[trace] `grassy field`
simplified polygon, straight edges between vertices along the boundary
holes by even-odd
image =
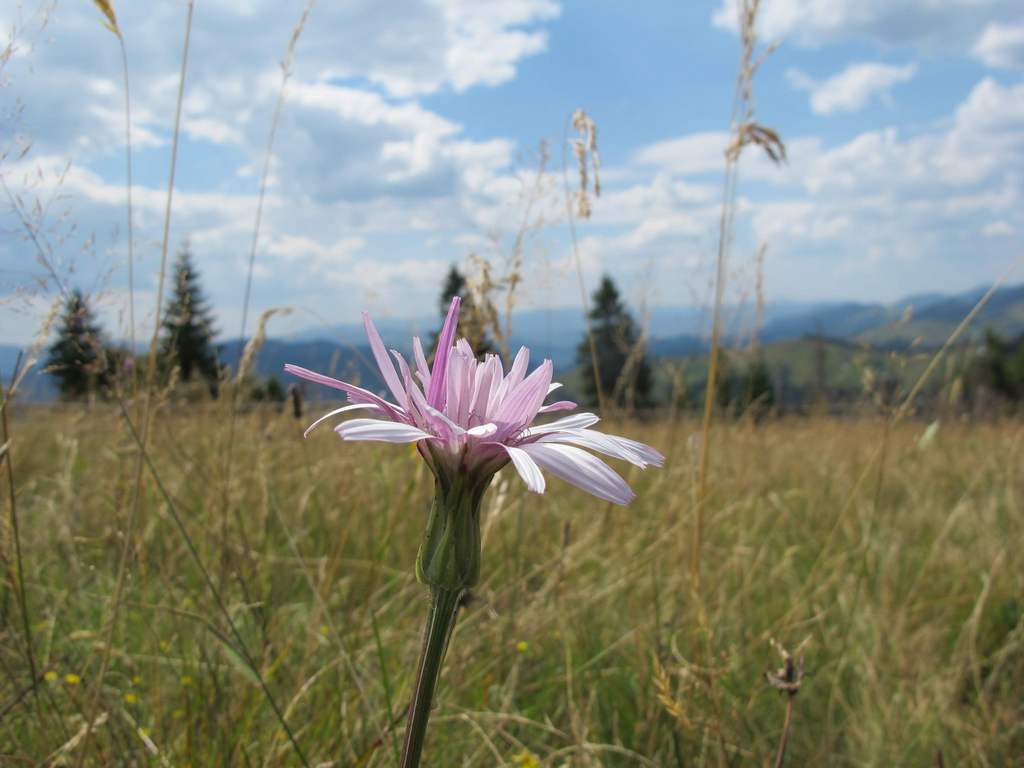
[[[444,671],[424,761],[429,766],[669,766],[772,765],[787,702],[764,678],[781,661],[770,641],[805,650],[805,676],[795,703],[786,765],[1024,765],[1024,472],[1021,424],[942,424],[932,440],[920,440],[926,425],[908,422],[893,430],[881,471],[882,421],[793,420],[776,423],[717,425],[699,589],[692,578],[690,553],[696,422],[616,424],[614,429],[658,446],[668,457],[665,469],[627,472],[640,497],[627,509],[606,506],[553,479],[545,496],[529,495],[506,468],[485,502],[484,578],[460,618]],[[178,514],[239,633],[310,765],[395,766],[427,600],[412,571],[431,489],[430,476],[410,448],[343,444],[327,429],[303,442],[301,421],[266,410],[239,419],[230,484],[225,484],[226,419],[216,406],[159,413],[151,439],[153,462],[167,496],[147,473],[94,733],[82,738],[101,658],[135,473],[135,446],[117,410],[101,405],[90,410],[35,408],[13,412],[11,444],[32,648],[40,684],[34,694],[13,575],[4,583],[0,689],[0,764],[255,766],[301,765],[174,521]],[[3,549],[8,574],[16,568],[10,528],[5,521]]]

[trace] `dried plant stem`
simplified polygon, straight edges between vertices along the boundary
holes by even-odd
[[[418,768],[426,733],[430,710],[445,653],[456,621],[462,590],[452,590],[440,588],[431,588],[431,604],[425,629],[423,643],[403,747],[400,768]]]
[[[795,696],[791,695],[787,697],[787,704],[784,719],[783,729],[780,740],[774,764],[775,768],[783,768],[784,764],[786,750],[790,733]]]
[[[92,687],[83,741],[87,741],[92,731],[109,662],[113,637],[123,596],[125,577],[142,495],[141,489],[147,442],[152,418],[152,405],[155,383],[157,350],[165,279],[178,145],[194,7],[194,0],[189,0],[188,5],[177,97],[164,221],[155,316],[147,364],[145,397],[135,475],[128,519],[124,532],[111,606],[106,622],[100,667]],[[86,749],[80,750],[76,765],[80,768],[84,764]]]
[[[136,344],[134,281],[133,196],[133,175],[129,72],[126,48],[123,37],[119,34],[118,38],[122,59],[124,88],[125,136],[127,231],[129,306],[129,325],[130,353],[133,357],[137,353]],[[137,381],[137,367],[132,365],[130,394],[135,395]]]
[[[8,415],[8,407],[21,360],[20,354],[11,375],[12,386],[5,390],[0,408],[0,424],[2,424],[3,455],[0,459],[4,464],[8,487],[9,521],[14,552],[14,568],[15,584],[25,637],[25,650],[32,680],[32,692],[36,693],[38,682],[38,675],[34,652],[24,579],[24,570],[16,502],[15,486]]]
[[[581,256],[575,224],[575,216],[573,210],[573,200],[568,179],[568,161],[567,157],[569,121],[567,119],[562,146],[562,169],[566,210],[570,233],[573,257],[578,281],[588,343],[598,402],[598,408],[602,414],[606,414],[605,400],[601,381],[596,343],[593,332],[583,272]]]
[[[309,0],[293,32],[281,63],[282,77],[265,150],[245,285],[239,339],[240,344],[244,343],[251,296],[251,291],[256,253],[258,244],[273,147],[280,116],[285,99],[287,83],[291,75],[291,65],[295,47],[316,0]],[[225,451],[224,477],[221,504],[221,540],[226,542],[234,440],[237,423],[237,400],[242,381],[240,376],[231,391],[229,426]],[[229,551],[225,545],[224,554]],[[241,356],[239,366],[241,374]]]
[[[785,160],[785,147],[775,132],[754,122],[752,84],[754,75],[770,49],[758,59],[754,58],[757,39],[755,26],[760,0],[743,0],[738,4],[741,47],[730,117],[730,141],[725,152],[726,159],[717,254],[711,341],[702,426],[697,498],[691,557],[691,574],[696,591],[700,588],[700,556],[705,523],[710,457],[710,442],[721,341],[721,315],[728,259],[734,221],[739,158],[746,144],[758,144],[776,164]]]
[[[705,391],[698,471],[698,484],[691,556],[691,573],[695,588],[699,591],[701,576],[700,561],[708,491],[708,478],[710,459],[710,442],[720,350],[721,332],[721,314],[724,292],[728,251],[735,205],[735,199],[738,170],[737,164],[738,156],[727,155],[720,220],[718,249],[716,259],[716,269],[709,363]],[[734,102],[732,122],[735,131],[740,87],[738,80],[736,98]]]

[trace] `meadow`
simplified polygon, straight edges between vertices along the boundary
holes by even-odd
[[[889,428],[881,418],[833,419],[820,415],[761,422],[723,420],[715,425],[698,583],[692,552],[700,424],[691,418],[603,423],[601,427],[651,443],[667,455],[664,469],[618,467],[639,495],[627,509],[603,504],[553,478],[544,497],[530,494],[506,467],[484,501],[483,578],[460,613],[428,733],[425,766],[700,766],[773,765],[789,699],[765,678],[782,664],[775,642],[802,660],[803,676],[793,700],[786,765],[1007,766],[1024,764],[1024,589],[1021,424],[944,421],[937,430],[910,418]],[[342,444],[328,429],[302,440],[303,420],[267,407],[238,416],[230,475],[224,471],[228,424],[223,404],[162,405],[156,415],[126,574],[119,621],[112,628],[108,671],[93,703],[134,483],[137,447],[117,406],[11,408],[11,459],[35,681],[31,677],[17,591],[12,531],[5,512],[0,693],[0,763],[14,765],[329,766],[395,766],[414,674],[427,597],[412,569],[433,487],[430,473],[409,447]],[[304,755],[300,759],[274,713],[267,692],[283,715]],[[84,723],[94,705],[98,723],[86,740]]]

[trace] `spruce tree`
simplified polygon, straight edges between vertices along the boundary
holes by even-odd
[[[456,266],[452,265],[447,274],[439,299],[440,315],[446,317],[452,299],[458,295],[462,300],[462,307],[460,312],[456,334],[456,338],[466,338],[477,357],[496,352],[494,344],[489,337],[482,317],[475,305],[465,277]],[[437,334],[432,342],[436,345]]]
[[[635,322],[622,302],[617,288],[609,276],[605,275],[592,297],[593,305],[589,314],[596,352],[601,391],[605,397],[621,406],[647,407],[651,404],[652,375],[646,354],[637,347],[639,337]],[[577,349],[577,362],[581,370],[584,396],[592,403],[597,403],[598,395],[589,339],[584,337]]]
[[[199,282],[199,276],[192,263],[192,256],[187,245],[179,251],[175,266],[170,300],[162,322],[161,358],[169,365],[179,367],[181,379],[188,382],[194,377],[203,379],[209,384],[211,393],[216,393],[219,370],[213,339],[215,333],[211,312],[202,293]]]
[[[775,392],[770,370],[762,355],[757,355],[748,365],[746,373],[745,388],[745,408],[753,410],[753,415],[759,417],[770,411],[775,403]]]
[[[57,379],[61,400],[73,400],[94,393],[108,385],[107,360],[101,329],[81,290],[76,289],[66,296],[60,319],[57,339],[49,349],[45,369]]]

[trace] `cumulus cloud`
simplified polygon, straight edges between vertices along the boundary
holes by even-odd
[[[999,240],[1024,230],[1024,84],[1003,85],[988,77],[977,83],[954,110],[932,130],[907,134],[893,127],[862,132],[843,142],[827,144],[817,137],[796,137],[787,142],[790,164],[776,168],[752,151],[742,156],[740,178],[758,183],[741,188],[734,255],[741,260],[761,243],[768,243],[768,282],[778,294],[796,298],[806,288],[838,298],[894,298],[911,285],[962,285],[965,268],[981,279],[991,276],[1003,257]],[[714,187],[703,183],[720,159],[724,136],[701,133],[659,142],[637,150],[632,163],[638,170],[661,169],[655,180],[618,189],[609,194],[619,212],[620,231],[590,236],[589,243],[606,263],[622,264],[655,257],[660,282],[687,279],[677,260],[699,254],[709,263],[714,244],[718,209]],[[885,270],[892,295],[878,295],[878,271]]]
[[[810,92],[810,106],[816,114],[828,115],[838,112],[854,112],[864,108],[872,98],[887,98],[893,86],[911,79],[917,71],[917,65],[913,63],[899,66],[875,62],[862,62],[848,65],[843,71],[819,82],[796,69],[787,70],[787,78],[794,87]]]
[[[344,287],[356,306],[372,296],[395,302],[433,302],[434,281],[426,276],[459,247],[453,242],[493,220],[519,190],[511,171],[516,142],[504,137],[469,139],[462,125],[422,105],[424,95],[495,86],[513,79],[522,60],[547,49],[545,25],[561,13],[556,0],[510,0],[495,7],[465,0],[400,0],[396,3],[354,2],[316,4],[298,42],[271,164],[254,298],[279,303],[289,294],[338,308],[330,293]],[[282,80],[278,63],[305,2],[214,0],[196,5],[186,84],[171,241],[190,238],[212,300],[222,315],[236,317],[238,275],[244,273],[268,128]],[[124,255],[123,98],[119,49],[91,3],[60,4],[43,37],[27,35],[5,67],[5,97],[24,105],[17,128],[34,147],[23,168],[4,167],[6,181],[43,177],[17,190],[28,197],[58,193],[76,227],[61,248],[86,252],[107,280],[121,281]],[[137,277],[143,291],[151,287],[158,253],[185,13],[180,2],[119,5],[117,10],[128,53],[132,92],[132,132],[136,163],[135,209]],[[32,277],[35,267],[21,268],[21,250],[0,244],[0,270]],[[57,182],[54,173],[71,159],[71,170]],[[75,280],[89,279],[89,269],[81,269]]]
[[[987,25],[982,34],[973,47],[973,54],[987,66],[995,68],[1018,69],[1024,68],[1024,21],[1016,24],[1006,24],[994,22]]]
[[[873,41],[888,46],[909,46],[932,50],[968,51],[987,22],[1020,20],[1020,0],[774,0],[762,5],[759,14],[760,33],[771,41],[786,39],[807,48],[818,48],[831,43],[849,40]],[[722,28],[735,30],[737,26],[737,0],[722,0],[713,16],[713,23]]]

